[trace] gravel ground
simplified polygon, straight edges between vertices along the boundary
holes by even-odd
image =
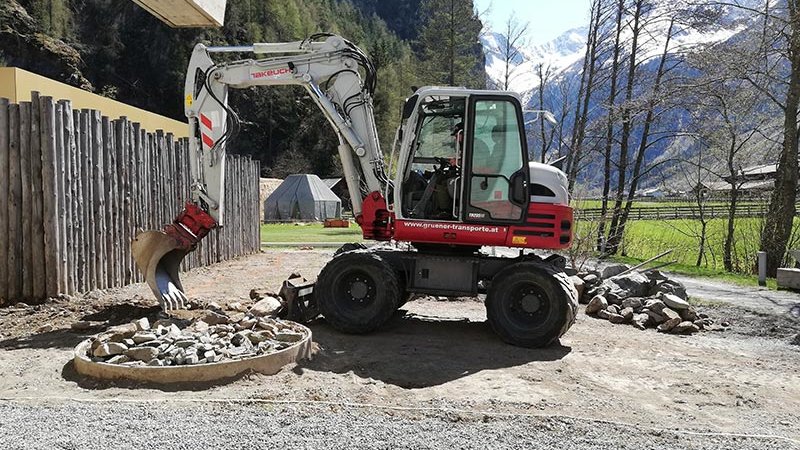
[[[659,449],[670,448],[693,449],[784,449],[800,448],[800,442],[772,437],[747,437],[715,434],[705,435],[642,427],[632,424],[607,423],[563,417],[506,416],[477,413],[384,410],[327,405],[225,404],[200,402],[195,404],[104,403],[53,404],[2,402],[0,408],[0,441],[3,448],[14,449],[90,448],[101,444],[103,449],[156,448],[171,446],[178,448],[254,448],[259,444],[268,444],[270,448],[405,448],[500,448],[543,449],[564,448],[584,450],[593,449]]]

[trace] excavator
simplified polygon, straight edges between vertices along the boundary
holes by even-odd
[[[564,270],[566,259],[552,252],[570,247],[573,237],[573,216],[564,172],[551,165],[529,161],[525,127],[526,113],[517,94],[510,92],[434,86],[418,88],[404,103],[389,159],[382,152],[374,119],[373,102],[377,71],[368,56],[354,44],[338,35],[314,34],[303,41],[222,47],[196,45],[191,56],[185,84],[185,111],[189,124],[191,199],[173,222],[162,229],[140,233],[131,245],[136,263],[165,311],[184,308],[187,300],[178,274],[181,261],[211,230],[225,225],[224,173],[226,146],[238,130],[239,118],[228,102],[229,89],[287,85],[302,86],[338,135],[338,149],[354,215],[365,240],[377,241],[374,245],[344,244],[324,267],[314,283],[298,278],[284,282],[282,293],[301,321],[321,315],[334,329],[346,333],[367,333],[378,329],[414,294],[452,297],[485,295],[488,323],[504,342],[523,347],[546,347],[563,335],[575,321],[578,294]],[[212,54],[246,54],[249,58],[215,63]],[[525,249],[539,249],[551,254],[545,258]],[[547,111],[536,111],[538,117],[553,118]],[[512,249],[497,257],[496,247]]]

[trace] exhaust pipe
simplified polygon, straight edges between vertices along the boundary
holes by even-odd
[[[164,312],[186,308],[188,302],[179,275],[180,265],[187,254],[196,249],[197,244],[217,225],[214,219],[205,211],[193,203],[187,203],[185,208],[171,224],[164,227],[163,231],[150,230],[138,234],[131,243],[132,254],[136,264]]]

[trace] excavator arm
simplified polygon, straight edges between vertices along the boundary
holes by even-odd
[[[283,43],[258,43],[250,46],[228,47],[207,47],[201,43],[195,46],[189,64],[185,86],[185,112],[189,122],[189,146],[191,177],[191,199],[175,220],[161,231],[147,231],[138,235],[132,244],[133,255],[148,284],[165,311],[184,307],[186,300],[178,274],[179,265],[187,253],[195,249],[200,240],[212,229],[224,225],[225,213],[224,183],[226,146],[239,129],[239,118],[228,104],[228,92],[230,88],[242,89],[257,86],[298,85],[304,88],[335,130],[339,139],[338,151],[349,193],[353,201],[353,211],[365,230],[370,229],[376,238],[386,237],[380,226],[389,220],[384,199],[392,184],[386,175],[373,113],[372,98],[375,86],[375,70],[370,60],[358,47],[336,35],[320,34],[302,41]],[[212,55],[221,53],[247,53],[270,56],[257,59],[242,59],[229,62],[214,62]]]

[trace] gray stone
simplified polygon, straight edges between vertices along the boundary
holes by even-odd
[[[672,333],[679,334],[690,334],[699,331],[699,328],[690,321],[682,321],[670,330]]]
[[[101,345],[93,352],[93,356],[100,357],[104,357],[122,354],[128,349],[124,344],[115,342],[109,342]]]
[[[258,344],[273,337],[275,335],[267,331],[262,332],[256,332],[248,334],[249,341],[253,344]]]
[[[119,342],[126,338],[130,338],[136,333],[137,329],[135,324],[131,323],[124,324],[115,326],[109,328],[106,332],[111,335],[110,340],[115,342]]]
[[[146,364],[149,366],[156,366],[158,367],[166,365],[164,363],[164,362],[158,359],[153,359]]]
[[[649,270],[644,273],[644,275],[649,279],[655,281],[665,281],[669,280],[668,277],[658,270]]]
[[[305,336],[301,333],[284,331],[276,334],[275,336],[275,340],[286,342],[298,342],[302,340]]]
[[[582,278],[584,282],[585,285],[593,285],[597,283],[598,283],[599,279],[597,275],[590,273],[585,275]]]
[[[282,304],[279,299],[270,296],[266,296],[253,305],[249,311],[252,316],[256,317],[275,316],[282,308]]]
[[[667,293],[662,293],[660,297],[665,304],[667,306],[675,310],[680,310],[687,309],[690,307],[689,303],[684,300],[676,295]]]
[[[252,318],[245,318],[239,322],[239,325],[245,329],[251,329],[257,324],[257,320]]]
[[[135,334],[131,338],[135,344],[140,344],[145,342],[149,342],[157,339],[157,336],[153,333],[139,332]]]
[[[620,315],[623,316],[624,322],[625,323],[630,323],[632,320],[634,316],[634,312],[633,308],[629,307],[625,307],[620,311]]]
[[[650,310],[660,314],[666,306],[664,302],[658,299],[649,299],[645,302],[644,306]]]
[[[605,285],[609,286],[611,292],[615,293],[622,299],[630,297],[642,297],[647,296],[650,290],[651,281],[640,273],[635,271],[621,276],[617,276],[604,281]]]
[[[643,306],[643,302],[641,298],[633,297],[629,298],[627,298],[622,300],[622,306],[626,308],[631,308],[634,310],[640,310]]]
[[[664,308],[661,312],[661,313],[665,318],[667,320],[679,319],[682,320],[679,313],[674,310],[670,308]]]
[[[570,279],[577,292],[578,296],[579,303],[587,303],[583,299],[583,295],[585,290],[585,286],[584,282],[581,278],[576,275],[572,275],[574,276],[570,276]]]
[[[148,362],[154,359],[158,354],[158,350],[154,348],[150,347],[135,347],[137,348],[132,348],[125,351],[124,355],[128,357],[133,360]]]
[[[586,314],[594,314],[601,310],[608,308],[608,303],[604,296],[600,295],[596,295],[591,299],[587,305],[585,310]]]
[[[622,315],[618,314],[610,314],[608,320],[613,323],[618,324],[624,323],[625,319]]]
[[[597,317],[602,319],[607,320],[611,317],[611,313],[608,310],[604,309],[603,310],[599,310],[597,313]]]
[[[126,363],[130,361],[130,358],[124,355],[116,355],[108,360],[107,363],[112,364],[121,364]]]
[[[615,265],[610,265],[602,269],[601,278],[606,279],[610,278],[623,272],[631,268],[630,266],[622,264],[613,264]]]
[[[173,345],[180,348],[187,348],[195,344],[197,342],[192,339],[179,339],[174,342]]]
[[[613,305],[609,305],[606,309],[609,313],[614,314],[619,314],[621,310],[621,308],[617,305],[615,305],[611,304]]]
[[[204,352],[203,357],[207,360],[209,360],[213,359],[216,355],[216,354],[213,350],[209,350]]]
[[[651,295],[657,295],[660,293],[666,293],[675,295],[685,300],[689,298],[688,297],[685,288],[681,283],[673,280],[668,280],[657,284],[652,290]]]
[[[640,313],[633,316],[632,322],[635,327],[642,330],[646,328],[647,325],[650,320],[650,316],[645,313]]]
[[[237,323],[241,321],[246,317],[244,313],[242,312],[238,312],[232,315],[231,315],[229,319],[229,323]]]
[[[207,324],[210,325],[227,324],[230,319],[226,316],[214,311],[207,311],[205,315],[200,319]]]
[[[679,313],[681,317],[684,321],[688,321],[693,322],[699,319],[697,315],[696,311],[693,306],[692,308],[691,305],[688,309],[678,310]]]
[[[660,332],[667,332],[671,330],[676,326],[681,323],[681,319],[678,317],[679,318],[669,319],[666,320],[658,326],[657,329]]]
[[[136,327],[137,331],[145,331],[150,330],[150,324],[149,320],[145,317],[143,318],[137,319],[137,320],[133,322]]]
[[[187,354],[185,358],[185,364],[190,365],[198,364],[199,360],[199,358],[197,354]]]
[[[648,309],[646,309],[647,313],[653,323],[659,324],[666,320],[664,316],[661,314],[655,311]]]

